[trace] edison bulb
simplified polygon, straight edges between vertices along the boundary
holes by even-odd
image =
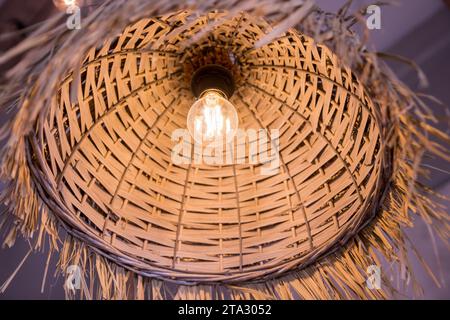
[[[189,111],[187,118],[187,125],[189,132],[196,142],[205,145],[218,143],[231,142],[237,131],[238,125],[238,116],[235,108],[225,97],[220,91],[214,90],[207,90],[192,106]]]

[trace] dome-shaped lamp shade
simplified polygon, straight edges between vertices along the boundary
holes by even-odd
[[[34,149],[42,158],[40,168],[51,182],[45,185],[54,200],[58,214],[90,243],[149,273],[184,281],[201,282],[261,279],[309,263],[340,241],[347,239],[371,214],[372,206],[378,196],[383,157],[380,153],[379,126],[373,104],[363,87],[326,47],[315,44],[313,40],[291,29],[283,38],[256,50],[248,40],[264,36],[265,30],[248,16],[241,18],[248,28],[235,36],[227,50],[217,51],[229,42],[232,21],[217,26],[211,35],[185,50],[177,46],[183,39],[201,30],[205,17],[201,16],[192,27],[171,40],[169,28],[164,21],[142,20],[128,27],[126,34],[88,58],[81,69],[80,98],[76,104],[69,103],[74,78],[68,77],[55,95],[55,102],[44,122],[39,123]],[[188,127],[192,134],[198,130],[208,139],[220,134],[234,133],[238,124],[241,130],[279,130],[279,161],[276,175],[263,174],[264,163],[253,163],[246,154],[243,161],[220,166],[201,163],[175,164],[170,153],[175,143],[171,138],[173,130]],[[132,51],[132,39],[146,39],[134,45],[140,47],[165,37],[172,42],[170,48],[161,45],[156,52]],[[189,75],[216,64],[214,72]],[[150,36],[157,24],[161,31]],[[119,54],[125,45],[129,53]]]

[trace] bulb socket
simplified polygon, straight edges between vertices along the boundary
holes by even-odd
[[[228,100],[234,92],[235,88],[234,80],[231,72],[223,66],[215,64],[209,64],[211,65],[206,65],[196,70],[192,77],[191,84],[191,89],[196,98],[201,97],[206,91],[210,91],[212,90],[221,92]]]

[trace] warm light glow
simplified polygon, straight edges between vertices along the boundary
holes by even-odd
[[[208,144],[219,142],[231,142],[236,133],[238,125],[237,113],[234,106],[218,92],[214,90],[208,90],[194,103],[189,111],[187,119],[187,126],[190,133],[197,143]]]
[[[64,11],[68,8],[74,6],[80,6],[80,0],[53,0],[54,3],[56,7],[60,10]]]

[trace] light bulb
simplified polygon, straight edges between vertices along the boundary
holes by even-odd
[[[200,97],[192,106],[189,111],[187,118],[187,126],[189,131],[195,142],[204,145],[209,145],[219,143],[227,143],[231,142],[237,131],[238,125],[238,117],[235,107],[226,99],[224,94],[217,90],[211,89],[205,91]]]

